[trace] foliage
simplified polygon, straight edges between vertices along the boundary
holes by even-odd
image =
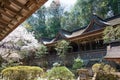
[[[60,28],[61,28],[61,23],[60,25],[61,21],[61,18],[63,10],[60,4],[61,3],[58,3],[54,1],[50,4],[50,7],[47,7],[43,6],[37,11],[26,21],[24,25],[26,26],[28,30],[32,32],[33,30],[35,34],[35,38],[39,40],[39,38],[45,36],[43,37],[47,37],[51,38],[55,37],[55,36]],[[50,34],[52,35],[49,35]]]
[[[101,63],[97,63],[93,65],[92,68],[93,72],[96,73],[97,73],[96,80],[117,80],[118,77],[110,73],[112,73],[116,71],[116,69],[107,64]]]
[[[108,74],[101,72],[99,72],[96,77],[96,80],[118,80],[118,76],[112,74]]]
[[[33,33],[32,32],[28,32],[24,26],[22,25],[21,25],[18,27],[3,40],[0,42],[0,47],[1,45],[0,50],[0,54],[2,58],[3,56],[5,60],[5,64],[3,61],[2,69],[9,66],[19,65],[19,63],[20,59],[23,58],[27,58],[28,60],[28,56],[32,56],[31,55],[33,56],[32,52],[34,52],[33,50],[38,47],[38,42],[35,38]],[[30,57],[28,61],[33,59],[31,58]],[[17,61],[18,63],[16,63]]]
[[[59,67],[61,65],[57,62],[56,61],[53,65],[53,67]]]
[[[111,17],[111,16],[119,14],[120,12],[118,0],[77,0],[77,1],[74,5],[74,6],[69,9],[71,10],[65,10],[65,7],[58,2],[57,1],[53,1],[48,8],[44,6],[42,7],[37,11],[26,21],[25,25],[30,32],[34,31],[35,35],[35,38],[39,40],[40,37],[47,37],[51,38],[55,37],[55,36],[59,29],[63,28],[63,29],[71,31],[87,25],[88,25],[93,14],[94,13],[95,13],[99,16],[103,18]],[[52,35],[49,35],[50,34]]]
[[[29,49],[27,50],[32,49],[38,46],[38,43],[34,36],[35,35],[31,32],[28,32],[25,27],[21,25],[21,27],[20,25],[17,29],[16,27],[16,31],[15,29],[11,34],[10,32],[10,35],[5,38],[5,39],[0,42],[0,43],[5,45],[12,46],[10,47],[15,49],[18,48],[19,50],[24,49]]]
[[[26,26],[27,30],[31,31],[32,33],[34,30],[35,38],[38,39],[42,36],[43,36],[47,35],[45,34],[46,30],[45,32],[46,24],[45,23],[46,19],[45,14],[46,16],[46,11],[47,11],[45,7],[44,6],[39,9],[29,18],[27,20],[23,25]]]
[[[48,34],[50,33],[52,34],[47,36],[49,37],[53,37],[51,38],[55,37],[55,36],[59,30],[60,28],[61,30],[61,17],[63,12],[62,5],[61,7],[60,3],[58,3],[54,1],[53,1],[48,9],[48,14],[47,12],[48,17],[46,21],[46,26],[47,24],[46,30]]]
[[[0,68],[0,72],[4,69],[8,67],[18,66],[23,63],[19,62],[16,62],[12,60],[9,60],[9,61],[5,63],[5,62],[2,63]]]
[[[103,64],[102,64],[97,63],[93,65],[92,68],[93,72],[99,72],[100,69]]]
[[[110,65],[106,64],[105,66],[104,64],[103,71],[107,73],[115,72],[116,70],[112,67]]]
[[[83,60],[79,59],[81,58],[76,58],[75,60],[74,58],[73,69],[80,69],[83,65]]]
[[[36,48],[37,48],[38,44],[37,40],[35,38],[33,33],[27,31],[25,27],[24,29],[24,26],[20,25],[22,26],[20,26],[15,30],[11,33],[6,38],[0,42],[0,46],[4,46],[2,47],[0,47],[1,52],[0,53],[0,54],[4,56],[4,55],[8,56],[5,58],[8,59],[10,55],[13,55],[15,53],[19,55],[19,52],[21,56],[22,52],[21,51],[23,51],[23,53],[27,53],[24,55],[29,55],[27,54],[28,52],[28,51],[33,49]],[[10,58],[13,60],[14,58],[15,57]]]
[[[67,53],[68,49],[69,47],[70,49],[69,42],[65,41],[66,40],[62,40],[58,42],[57,42],[56,46],[55,50],[56,48],[57,54],[58,54],[60,58],[64,58],[65,57],[65,53]]]
[[[3,70],[2,71],[3,78],[6,80],[34,80],[38,75],[41,76],[42,76],[43,72],[43,69],[42,69],[38,67],[24,66],[17,66],[15,67],[9,67]]]
[[[48,80],[57,80],[55,79],[64,80],[73,80],[74,75],[70,70],[63,66],[61,67],[53,67],[48,73]]]
[[[116,25],[118,26],[109,26],[105,28],[104,33],[103,31],[104,37],[103,38],[105,43],[109,43],[109,42],[117,40],[120,40],[120,25]]]
[[[38,58],[42,57],[47,54],[47,47],[41,44],[37,49],[36,53],[36,57],[38,57]]]
[[[106,27],[103,33],[104,33],[104,37],[103,38],[105,43],[108,42],[112,41],[110,40],[115,40],[115,34],[114,30],[112,26],[107,26],[109,27]]]
[[[115,38],[116,40],[120,40],[120,25],[117,25],[115,29]]]
[[[102,18],[112,17],[110,16],[112,16],[120,13],[118,6],[118,0],[77,0],[76,4],[74,6],[71,10],[72,11],[67,12],[67,10],[64,14],[64,15],[61,20],[61,24],[62,28],[63,28],[70,31],[76,29],[76,28],[80,28],[81,26],[85,26],[89,24],[91,17],[92,19],[93,13],[95,13]]]
[[[93,72],[99,73],[99,71],[103,71],[104,73],[108,73],[108,74],[112,72],[115,72],[116,70],[116,69],[107,64],[101,63],[97,63],[93,65],[92,68]]]

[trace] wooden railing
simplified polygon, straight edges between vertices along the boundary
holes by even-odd
[[[98,49],[96,50],[83,51],[75,52],[67,53],[66,56],[66,61],[70,63],[71,65],[73,61],[73,60],[79,56],[82,58],[80,59],[87,60],[93,60],[98,59],[98,60],[104,57],[106,53],[106,50],[104,49]],[[55,62],[59,62],[60,61],[60,57],[59,59],[58,55],[50,55],[48,56],[47,57],[47,58],[50,64],[54,63]]]
[[[83,51],[76,52],[68,53],[68,55],[71,55],[76,56],[74,55],[78,56],[79,54],[80,57],[84,59],[88,58],[89,59],[94,58],[92,59],[97,58],[101,58],[105,56],[106,54],[106,49],[99,49],[95,50]]]
[[[92,53],[99,53],[97,52],[101,53],[99,52],[105,53],[106,51],[106,49],[98,49],[96,50],[92,50],[82,51],[72,52],[70,53],[74,54],[72,53],[77,54],[75,53],[79,54]]]

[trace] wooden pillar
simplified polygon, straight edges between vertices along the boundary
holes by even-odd
[[[90,48],[90,50],[94,49],[92,47],[92,42],[89,42]]]
[[[96,48],[94,49],[98,49],[97,44],[97,39],[95,42],[95,46]]]
[[[79,41],[77,41],[78,51],[79,53],[80,51],[80,46]]]
[[[86,43],[84,43],[84,49],[86,52]]]

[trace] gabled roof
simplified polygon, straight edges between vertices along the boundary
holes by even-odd
[[[120,14],[106,19],[104,20],[111,24],[114,25],[120,24]]]
[[[89,24],[85,30],[84,33],[86,32],[90,32],[91,31],[100,29],[106,26],[113,25],[109,23],[107,23],[107,22],[96,15],[93,15],[93,16]]]
[[[62,39],[68,38],[68,35],[69,37],[72,33],[66,30],[63,29],[59,30],[59,31],[55,38],[54,37],[54,41],[56,41]]]
[[[71,31],[72,32],[62,29],[60,30],[58,34],[55,38],[59,36],[60,36],[64,39],[66,39],[74,37],[82,34],[84,31],[86,27],[87,26],[81,28]]]
[[[49,45],[55,43],[60,39],[64,39],[72,41],[76,39],[81,38],[81,39],[86,36],[86,37],[90,37],[91,34],[94,34],[92,36],[102,35],[102,32],[106,26],[111,26],[109,25],[113,26],[112,25],[120,24],[120,15],[116,17],[117,16],[114,16],[108,19],[109,20],[106,19],[104,20],[97,16],[98,15],[93,15],[93,17],[90,22],[89,25],[82,28],[80,28],[71,32],[64,30],[63,29],[59,31],[55,38],[48,42],[47,43],[46,45]]]
[[[19,25],[33,13],[48,0],[0,0],[0,41],[3,39]]]

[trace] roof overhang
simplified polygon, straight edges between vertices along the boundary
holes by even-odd
[[[109,43],[109,45],[107,47],[107,53],[105,57],[104,58],[111,61],[115,61],[115,62],[120,64],[120,41],[116,41]]]
[[[30,16],[45,3],[47,0],[0,0],[0,41],[2,40],[11,32],[17,27]]]
[[[100,38],[99,40],[103,38],[101,38],[102,36],[104,28],[90,32],[85,33],[78,36],[77,36],[70,38],[66,38],[66,40],[71,41],[71,42],[74,41],[80,40],[78,41],[82,40],[85,41],[83,40],[88,40],[93,37],[94,39],[95,37],[95,36]],[[56,41],[53,42],[45,45],[48,46],[53,46],[58,42]]]

